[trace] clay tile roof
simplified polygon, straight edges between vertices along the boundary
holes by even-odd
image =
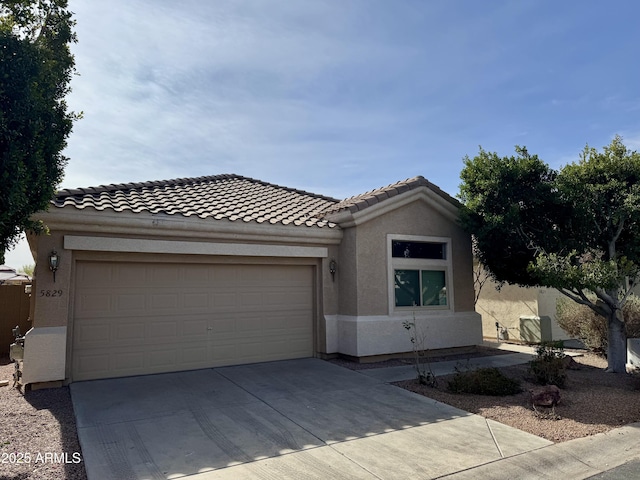
[[[327,208],[324,213],[326,215],[344,210],[348,210],[354,213],[381,202],[402,193],[422,187],[426,187],[430,189],[447,201],[451,203],[455,206],[460,206],[458,201],[443,191],[438,187],[421,176],[417,176],[412,178],[402,181],[352,197],[346,199]]]
[[[337,199],[272,184],[246,177],[231,174],[213,176],[99,186],[79,189],[70,189],[60,190],[52,201],[53,206],[60,207],[72,206],[78,209],[91,208],[98,210],[130,211],[136,213],[145,212],[189,216],[195,215],[201,218],[224,219],[233,221],[278,223],[332,228],[337,225],[322,218],[320,213],[340,202]]]
[[[52,201],[53,206],[60,208],[70,206],[79,209],[91,208],[100,211],[104,210],[157,213],[172,215],[195,216],[205,219],[223,220],[314,227],[335,228],[336,224],[326,219],[327,215],[344,210],[354,213],[370,207],[402,193],[422,187],[427,187],[453,205],[459,206],[458,202],[422,176],[412,178],[342,200],[336,199],[233,174],[121,184],[113,184],[94,187],[60,190]]]

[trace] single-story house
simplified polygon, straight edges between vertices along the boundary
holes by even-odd
[[[425,336],[424,348],[436,349],[472,346],[482,342],[482,320],[474,310],[471,240],[457,223],[459,202],[420,176],[343,200],[331,198],[236,175],[215,176],[113,185],[59,191],[48,210],[36,216],[48,225],[50,235],[27,235],[37,265],[33,290],[34,328],[26,334],[22,383],[64,382],[205,368],[228,365],[338,354],[360,358],[411,351],[412,345],[403,321],[414,321]]]

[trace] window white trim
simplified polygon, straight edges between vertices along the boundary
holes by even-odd
[[[411,314],[415,312],[426,313],[432,312],[440,314],[447,311],[453,311],[454,299],[454,284],[452,263],[453,252],[451,246],[451,237],[446,237],[387,234],[387,258],[388,296],[389,314]],[[447,305],[439,305],[408,307],[397,307],[395,304],[395,278],[394,271],[398,269],[433,270],[441,270],[445,272],[445,280],[447,291]],[[436,243],[441,243],[446,245],[445,250],[445,259],[395,258],[392,255],[392,243],[394,240]]]

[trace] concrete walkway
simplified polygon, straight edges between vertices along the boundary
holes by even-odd
[[[447,375],[455,372],[456,367],[468,368],[495,367],[502,367],[523,364],[531,360],[536,355],[525,353],[514,353],[510,354],[506,354],[472,358],[468,361],[445,361],[430,363],[431,370],[435,376]],[[415,366],[411,365],[406,366],[390,367],[361,370],[357,371],[360,373],[386,383],[414,379],[416,378],[416,371]]]
[[[483,345],[514,353],[476,357],[466,360],[443,361],[430,363],[431,370],[435,376],[440,376],[454,373],[456,366],[463,369],[488,368],[492,367],[497,368],[510,366],[524,364],[532,360],[536,355],[534,347],[525,345],[502,343],[499,344],[487,342]],[[409,380],[416,378],[416,372],[414,364],[405,366],[389,367],[361,370],[358,372],[386,383]],[[579,356],[583,353],[565,351],[565,354],[571,356]]]
[[[604,433],[548,446],[451,474],[439,478],[450,480],[475,480],[479,479],[504,480],[516,479],[521,480],[558,479],[577,480],[593,478],[630,480],[640,478],[640,423],[636,423]],[[630,472],[634,474],[619,477]]]

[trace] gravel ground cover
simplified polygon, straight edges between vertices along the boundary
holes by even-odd
[[[78,439],[72,403],[68,387],[40,390],[24,393],[12,387],[14,366],[6,357],[0,357],[0,380],[9,380],[9,386],[0,387],[0,480],[86,480],[86,474]]]
[[[438,386],[434,388],[420,384],[415,380],[396,382],[397,386],[533,434],[557,443],[588,436],[607,431],[632,423],[640,422],[640,375],[633,375],[605,373],[606,360],[591,354],[573,358],[577,364],[568,371],[566,385],[561,391],[561,401],[555,409],[555,416],[551,414],[550,410],[543,407],[537,407],[537,412],[532,408],[529,390],[538,386],[530,381],[527,364],[499,369],[508,377],[520,380],[523,392],[519,394],[505,397],[459,394],[455,394],[447,391],[448,382],[454,375],[438,377]]]
[[[550,410],[538,406],[536,411],[532,408],[529,390],[540,386],[531,381],[527,365],[499,368],[504,374],[521,382],[523,393],[504,397],[449,393],[447,386],[453,375],[438,377],[438,384],[435,388],[419,384],[416,380],[401,381],[393,384],[405,389],[539,436],[557,443],[592,435],[640,421],[640,375],[611,374],[604,371],[607,365],[606,359],[587,353],[582,356],[574,357],[575,365],[568,371],[566,385],[561,391],[561,400],[553,416]],[[457,360],[461,370],[465,370],[465,361],[473,357],[514,353],[507,350],[499,350],[488,347],[476,347],[477,351],[465,354],[431,357],[430,362]],[[343,359],[334,359],[329,362],[354,370],[406,365],[412,365],[411,358],[404,358],[372,363],[359,363]]]

